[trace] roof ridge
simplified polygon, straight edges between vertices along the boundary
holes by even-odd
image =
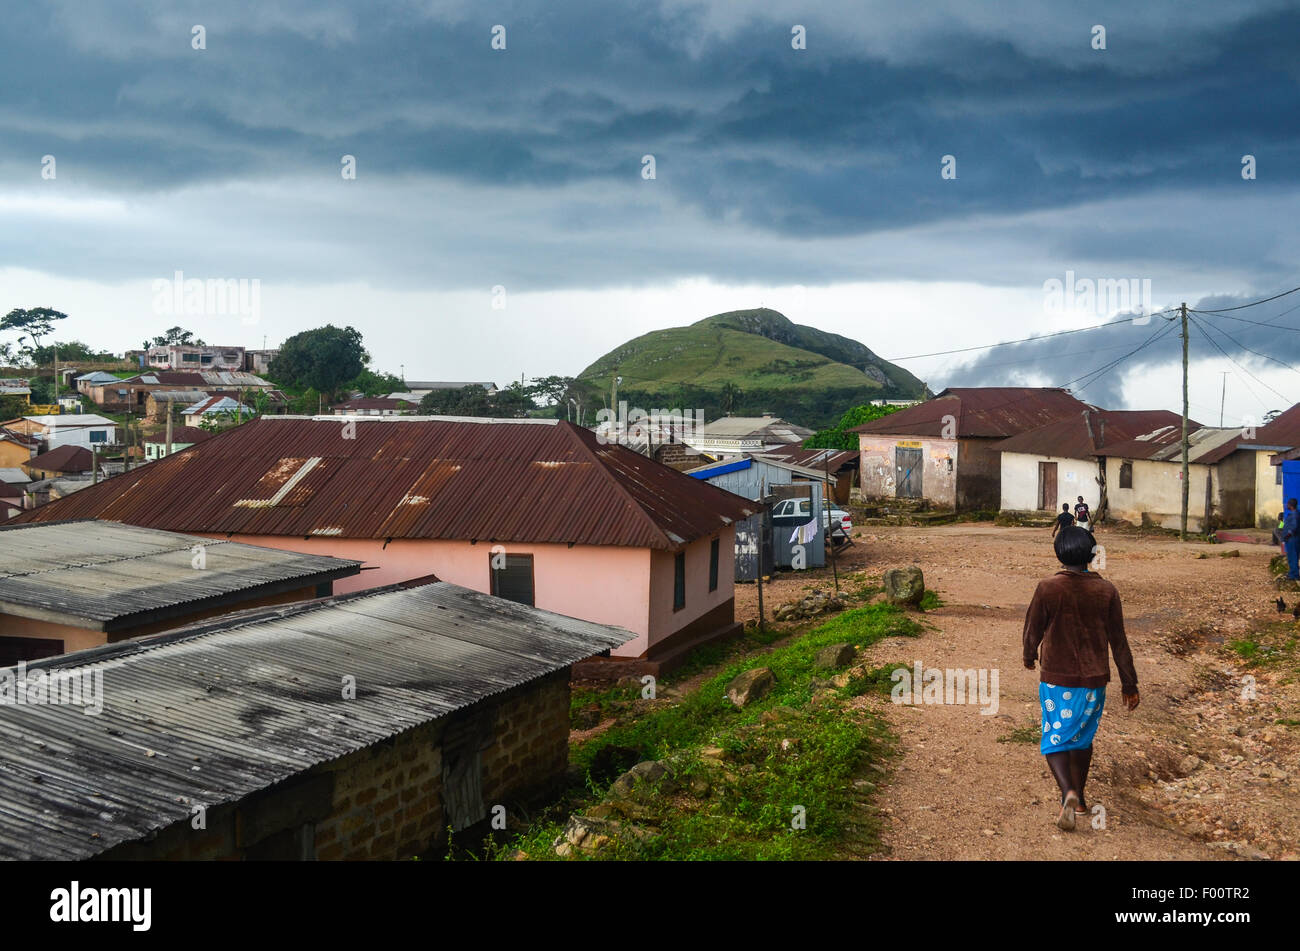
[[[618,477],[612,472],[597,450],[591,447],[581,433],[589,431],[584,430],[580,431],[573,423],[567,423],[565,429],[571,439],[575,440],[599,468],[603,478],[612,483],[617,492],[621,494],[637,513],[639,519],[648,524],[657,535],[672,548],[678,547],[678,543],[674,542],[658,523],[651,517]],[[591,439],[600,439],[596,434],[590,433]],[[566,422],[556,419],[557,423]],[[619,443],[614,444],[617,448]]]

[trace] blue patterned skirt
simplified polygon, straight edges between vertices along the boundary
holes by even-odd
[[[1086,748],[1091,746],[1102,716],[1105,699],[1105,687],[1086,688],[1078,687],[1063,687],[1040,682],[1039,691],[1042,727],[1041,753],[1046,754]]]

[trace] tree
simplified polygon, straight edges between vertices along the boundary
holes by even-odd
[[[526,389],[518,383],[513,383],[509,386],[490,395],[481,385],[473,384],[454,390],[434,390],[424,396],[419,407],[419,412],[424,415],[440,415],[509,418],[523,417],[536,407]]]
[[[393,392],[406,392],[406,384],[401,378],[391,374],[377,373],[365,368],[358,376],[346,384],[346,389],[350,391],[354,390],[362,392],[366,397],[385,396]]]
[[[32,345],[21,348],[29,352],[39,349],[41,338],[53,332],[54,322],[67,319],[67,314],[45,307],[28,309],[16,308],[0,319],[0,332],[11,331],[21,331],[31,338]]]
[[[206,345],[203,340],[194,337],[193,333],[178,326],[173,326],[165,331],[163,335],[157,336],[150,341],[146,341],[146,349],[152,346],[162,346],[179,345],[202,346]]]
[[[856,406],[845,412],[836,426],[830,429],[817,432],[803,443],[803,448],[823,448],[845,450],[855,450],[859,448],[858,435],[850,430],[867,422],[892,414],[902,408],[895,406],[876,406],[866,404]]]
[[[371,359],[363,346],[361,333],[352,327],[340,328],[328,325],[321,328],[305,331],[288,338],[281,346],[279,353],[269,366],[268,373],[275,381],[288,386],[303,388],[309,387],[324,393],[332,402],[343,385],[359,376]]]
[[[724,412],[730,413],[735,411],[740,402],[743,397],[743,391],[733,383],[729,381],[724,383],[720,390],[721,405]]]

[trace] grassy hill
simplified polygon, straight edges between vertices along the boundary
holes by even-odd
[[[758,309],[730,312],[709,317],[688,326],[655,331],[629,341],[592,363],[578,378],[598,392],[607,394],[615,368],[622,379],[618,396],[639,407],[703,408],[710,417],[728,410],[742,416],[770,412],[811,428],[829,427],[847,409],[871,399],[922,397],[925,385],[907,371],[878,357],[861,342],[794,323],[774,310]]]

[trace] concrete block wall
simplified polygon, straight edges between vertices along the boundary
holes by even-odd
[[[442,740],[449,718],[441,718],[327,763],[235,803],[213,807],[207,810],[205,830],[194,830],[190,819],[168,825],[152,838],[121,844],[98,857],[117,860],[235,860],[272,856],[265,850],[282,838],[274,858],[299,849],[304,826],[315,826],[307,836],[306,856],[324,860],[403,860],[445,844],[448,833],[442,794],[443,753]],[[570,699],[569,672],[567,668],[458,712],[457,717],[483,717],[493,725],[492,740],[481,752],[483,800],[490,818],[493,806],[543,790],[560,780],[567,767]]]

